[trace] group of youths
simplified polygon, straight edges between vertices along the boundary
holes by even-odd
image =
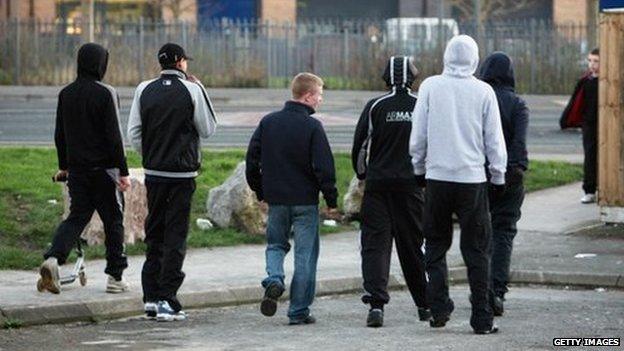
[[[467,268],[472,309],[470,324],[477,335],[498,332],[492,317],[502,315],[509,277],[510,256],[524,194],[523,176],[528,166],[526,142],[529,112],[525,103],[516,93],[512,59],[499,51],[487,56],[475,78],[479,62],[479,48],[472,38],[462,34],[451,39],[445,48],[443,73],[423,80],[417,95],[410,89],[419,74],[413,57],[391,57],[382,75],[389,93],[367,102],[356,126],[352,152],[353,169],[365,186],[360,213],[363,302],[370,307],[366,320],[368,327],[382,327],[385,305],[389,302],[388,281],[393,239],[396,243],[401,268],[421,321],[428,321],[433,328],[445,327],[455,306],[449,295],[446,255],[452,243],[454,214],[461,230],[460,247]],[[268,204],[265,293],[260,306],[262,315],[273,316],[286,287],[283,263],[294,239],[294,272],[290,286],[289,325],[311,324],[316,321],[309,309],[314,300],[319,249],[319,191],[327,204],[323,216],[338,217],[334,160],[323,126],[313,115],[323,100],[323,80],[312,73],[299,73],[291,83],[292,98],[283,108],[262,118],[249,143],[246,158],[246,180],[260,202]],[[201,160],[200,139],[214,134],[218,122],[204,86],[193,76],[186,73],[188,57],[180,46],[166,43],[157,54],[163,70],[159,77],[138,85],[131,108],[127,136],[142,156],[147,192],[148,214],[145,224],[147,251],[142,273],[143,298],[146,315],[165,322],[187,318],[176,295],[185,275],[182,271],[190,216],[190,205]],[[59,270],[95,210],[104,222],[108,280],[106,291],[113,293],[129,290],[121,272],[127,267],[123,244],[123,193],[130,185],[119,124],[119,100],[113,88],[101,82],[107,67],[108,51],[96,44],[85,44],[78,52],[78,78],[60,92],[55,135],[60,169],[56,178],[67,178],[71,203],[69,216],[59,226],[39,272],[45,289],[59,294]]]

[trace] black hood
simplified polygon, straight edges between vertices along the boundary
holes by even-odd
[[[410,87],[414,81],[418,73],[418,71],[414,65],[413,58],[405,56],[394,56],[389,59],[382,77],[383,79],[389,87],[396,86]]]
[[[484,81],[492,85],[496,85],[506,87],[515,88],[515,77],[511,58],[503,52],[495,52],[488,56],[484,61],[479,72],[479,78]]]
[[[95,43],[89,43],[82,45],[78,52],[78,60],[77,58],[78,69],[77,67],[79,77],[95,79],[99,81],[102,80],[106,72],[109,54],[105,48]]]

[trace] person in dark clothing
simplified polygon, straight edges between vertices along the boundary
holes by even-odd
[[[584,154],[584,169],[583,186],[584,195],[580,201],[585,204],[596,202],[597,176],[598,130],[598,80],[600,59],[599,56],[599,49],[593,49],[588,56],[588,70],[581,78],[576,85],[573,93],[567,105],[562,114],[560,121],[561,129],[582,127],[582,135]]]
[[[481,67],[479,75],[480,79],[490,84],[496,93],[508,158],[505,176],[506,189],[503,195],[499,197],[490,197],[490,208],[492,227],[492,238],[490,267],[491,272],[490,301],[494,315],[499,316],[503,314],[503,303],[509,279],[510,262],[513,245],[513,240],[517,233],[516,224],[521,215],[521,208],[524,196],[523,176],[528,167],[528,159],[526,145],[526,139],[529,117],[529,111],[524,100],[515,93],[515,77],[511,59],[503,52],[495,52],[486,58]]]
[[[412,115],[417,98],[411,91],[411,86],[417,75],[417,70],[413,63],[413,57],[391,57],[383,75],[384,80],[391,91],[385,95],[372,99],[365,105],[355,130],[352,152],[352,164],[358,178],[365,181],[365,190],[360,211],[361,225],[361,249],[363,282],[365,293],[361,300],[370,306],[367,322],[368,327],[382,327],[384,307],[390,300],[387,289],[392,249],[392,243],[394,238],[403,273],[414,302],[417,307],[420,320],[428,321],[430,317],[425,294],[427,280],[425,275],[424,256],[421,247],[423,243],[422,220],[424,201],[424,191],[416,182],[408,150]]]
[[[299,73],[292,81],[292,100],[287,102],[282,110],[264,116],[250,139],[246,157],[246,180],[259,200],[268,203],[266,263],[267,278],[261,282],[266,291],[260,307],[263,315],[272,317],[276,312],[278,299],[285,291],[283,261],[290,248],[289,237],[294,237],[295,268],[290,288],[290,304],[288,315],[291,325],[310,324],[315,322],[309,307],[313,302],[315,294],[316,270],[319,251],[319,217],[318,204],[320,191],[323,195],[328,208],[327,215],[335,217],[338,193],[335,184],[335,170],[333,156],[322,124],[312,116],[322,100],[323,82],[319,77],[310,73]]]
[[[104,272],[108,275],[106,291],[110,293],[116,293],[128,290],[128,284],[122,277],[123,270],[127,267],[127,260],[124,253],[123,198],[122,192],[130,187],[128,171],[119,124],[119,100],[117,94],[113,88],[101,82],[105,74],[109,56],[108,51],[101,46],[93,43],[82,45],[78,53],[78,70],[76,80],[61,90],[58,101],[55,132],[55,143],[57,151],[59,170],[54,178],[58,180],[66,179],[71,201],[69,215],[57,228],[51,247],[44,255],[45,260],[40,268],[41,282],[40,286],[53,293],[60,293],[59,271],[58,266],[65,263],[69,254],[96,210],[104,224],[107,265]]]
[[[215,132],[217,124],[215,113],[204,87],[198,79],[186,73],[188,57],[179,45],[167,43],[158,51],[158,58],[162,69],[160,77],[140,83],[136,89],[128,124],[128,138],[135,148],[141,153],[146,185],[148,213],[145,224],[146,259],[142,271],[143,298],[146,316],[162,321],[185,320],[186,316],[177,297],[177,292],[186,276],[182,270],[186,249],[186,242],[189,226],[192,196],[195,190],[195,181],[201,162],[201,150],[200,137],[207,138]]]

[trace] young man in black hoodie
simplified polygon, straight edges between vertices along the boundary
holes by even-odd
[[[336,216],[337,198],[338,194],[335,185],[335,172],[333,156],[322,124],[312,116],[322,101],[323,81],[319,77],[310,73],[300,73],[291,81],[292,100],[287,101],[283,109],[265,116],[260,122],[249,143],[246,158],[246,180],[260,201],[265,201],[269,207],[267,229],[266,269],[268,277],[261,282],[265,292],[260,311],[266,316],[274,316],[277,306],[277,300],[285,290],[283,261],[290,248],[289,237],[294,237],[295,268],[290,288],[290,303],[288,314],[291,325],[310,324],[315,322],[315,318],[311,315],[309,307],[313,302],[315,294],[316,270],[319,251],[319,191],[323,193],[328,208],[327,215]]]
[[[130,187],[128,171],[119,124],[119,102],[117,94],[113,88],[101,82],[105,74],[109,55],[107,50],[96,44],[90,43],[82,46],[78,53],[78,78],[60,92],[58,101],[55,132],[55,142],[58,156],[59,170],[55,176],[57,180],[67,179],[71,202],[69,215],[58,227],[50,248],[44,255],[45,261],[40,267],[41,287],[53,293],[60,293],[59,271],[58,266],[64,264],[68,255],[96,210],[104,223],[107,266],[104,271],[108,276],[106,291],[110,293],[116,293],[128,290],[128,284],[122,278],[122,272],[127,266],[127,260],[124,253],[123,198],[122,192]]]
[[[201,164],[201,148],[200,137],[207,138],[215,132],[217,124],[215,113],[204,87],[195,77],[187,74],[187,56],[183,48],[173,43],[167,43],[158,51],[158,59],[162,69],[159,77],[139,84],[135,92],[128,123],[128,139],[141,154],[147,193],[148,214],[145,225],[146,260],[142,270],[142,281],[146,316],[165,322],[183,320],[187,318],[176,295],[185,277],[182,269],[186,251],[186,242],[189,226],[192,196],[195,190],[195,179]]]
[[[363,303],[371,305],[366,324],[370,327],[381,327],[383,323],[383,308],[390,300],[387,289],[392,249],[392,242],[394,238],[403,273],[414,302],[418,309],[418,313],[420,321],[429,321],[430,315],[425,295],[426,283],[424,257],[421,247],[423,243],[422,218],[424,203],[423,188],[417,184],[408,150],[411,127],[412,114],[417,99],[410,89],[417,75],[417,70],[411,57],[391,57],[383,75],[384,80],[391,91],[383,96],[370,100],[366,105],[361,115],[356,128],[352,151],[352,164],[358,178],[366,181],[360,214],[361,220],[361,244],[362,266],[365,294],[362,298]]]
[[[490,268],[491,272],[490,303],[495,316],[501,316],[503,312],[503,303],[509,279],[510,260],[512,252],[513,240],[517,232],[516,224],[521,215],[521,207],[524,197],[523,176],[528,167],[528,159],[526,145],[526,138],[529,116],[529,111],[524,100],[515,93],[515,80],[513,67],[511,59],[505,54],[501,52],[496,52],[487,57],[480,68],[480,79],[490,84],[496,93],[508,158],[505,179],[506,188],[504,193],[499,197],[490,196],[490,209],[492,225],[492,239]]]

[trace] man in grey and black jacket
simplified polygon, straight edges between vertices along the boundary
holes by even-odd
[[[122,272],[127,266],[127,260],[124,253],[123,200],[122,192],[129,188],[130,184],[119,123],[119,102],[117,94],[112,87],[101,82],[106,72],[109,54],[107,50],[98,44],[88,43],[80,48],[78,54],[78,75],[76,80],[61,90],[59,95],[56,119],[55,140],[58,157],[59,170],[55,177],[56,181],[66,179],[71,201],[69,215],[58,227],[50,248],[44,255],[45,260],[40,269],[41,278],[38,287],[54,293],[60,293],[60,286],[58,265],[64,264],[71,250],[79,239],[81,233],[91,219],[93,212],[97,211],[104,224],[107,265],[104,272],[108,275],[106,291],[110,293],[118,293],[128,290],[128,284],[122,277]]]
[[[167,43],[157,53],[162,69],[160,77],[140,83],[136,90],[130,113],[128,128],[128,138],[137,150],[141,153],[147,191],[148,211],[145,228],[146,259],[142,272],[142,281],[146,314],[161,321],[181,320],[186,318],[181,305],[176,296],[185,276],[181,269],[184,261],[189,224],[192,196],[195,190],[195,178],[200,167],[201,157],[200,137],[207,138],[214,133],[217,125],[215,113],[204,87],[196,78],[186,74],[188,57],[179,45]]]
[[[430,325],[434,327],[444,327],[455,307],[449,296],[446,255],[451,245],[453,232],[452,213],[457,215],[461,231],[460,247],[467,269],[471,293],[472,313],[470,323],[476,334],[490,334],[498,330],[493,324],[493,316],[489,301],[489,250],[491,231],[488,206],[488,187],[485,166],[487,157],[491,188],[495,197],[504,193],[507,158],[496,94],[490,86],[473,76],[478,66],[478,46],[470,36],[460,35],[450,40],[444,52],[444,70],[442,74],[427,78],[420,86],[419,97],[414,110],[410,147],[415,174],[421,183],[426,183],[424,223],[426,269],[429,277],[427,292],[433,318]]]
[[[408,149],[411,127],[412,115],[417,98],[411,92],[410,88],[416,77],[417,71],[410,57],[391,57],[382,77],[391,91],[383,96],[370,100],[366,105],[358,122],[355,132],[352,153],[353,167],[359,179],[365,179],[366,183],[360,214],[361,222],[361,249],[363,282],[365,293],[361,300],[370,306],[367,322],[368,327],[381,327],[383,323],[383,308],[390,301],[387,289],[392,249],[392,242],[394,238],[404,277],[418,311],[420,320],[428,322],[430,315],[425,294],[427,281],[425,276],[424,257],[421,247],[423,243],[422,220],[424,201],[423,188],[418,186],[414,174]]]

